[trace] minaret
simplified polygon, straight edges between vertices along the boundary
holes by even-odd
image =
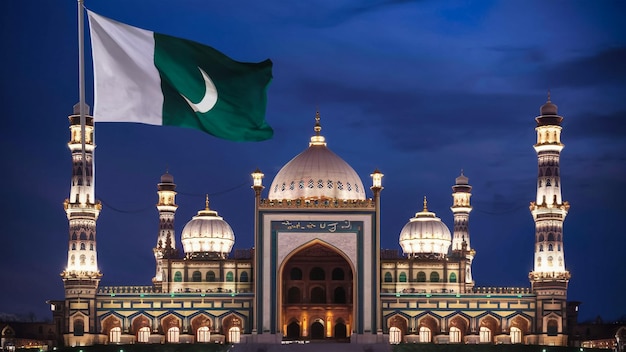
[[[559,164],[560,153],[564,146],[560,138],[562,117],[557,114],[557,106],[550,101],[550,94],[548,100],[540,109],[541,115],[536,118],[537,124],[537,142],[534,146],[538,156],[538,173],[536,201],[530,203],[530,209],[536,226],[535,241],[534,269],[531,275],[532,282],[547,280],[568,280],[570,276],[565,267],[563,241],[563,223],[569,209],[569,203],[562,200]]]
[[[452,252],[458,252],[467,259],[467,265],[465,269],[465,283],[473,283],[471,267],[475,252],[470,246],[469,223],[469,214],[472,209],[470,202],[472,186],[468,184],[469,179],[462,172],[455,180],[455,184],[452,188],[453,192],[453,204],[451,208],[454,216],[454,226],[452,244]]]
[[[560,345],[567,345],[567,331],[566,308],[567,290],[570,274],[565,268],[563,240],[563,223],[569,209],[569,203],[562,200],[559,164],[560,153],[564,146],[561,142],[560,135],[562,129],[561,124],[563,117],[559,116],[557,106],[551,102],[549,92],[547,101],[540,109],[540,116],[536,117],[537,143],[533,146],[538,156],[538,172],[536,201],[530,203],[530,208],[535,224],[535,240],[534,269],[529,275],[533,291],[537,296],[536,314],[537,318],[536,332],[539,337],[539,344],[547,345],[551,344]]]
[[[93,117],[88,115],[88,107],[86,107],[84,152],[82,148],[80,113],[80,106],[76,104],[73,110],[73,115],[68,116],[70,123],[70,140],[68,144],[72,157],[72,174],[69,198],[65,200],[64,207],[69,222],[68,253],[66,269],[61,273],[64,283],[65,291],[66,317],[68,325],[66,331],[76,336],[89,333],[96,333],[95,308],[95,293],[102,275],[98,269],[96,239],[96,222],[101,209],[101,204],[95,198],[94,157],[94,130]]]
[[[157,208],[159,212],[159,232],[156,247],[153,249],[156,262],[156,273],[153,279],[153,284],[160,284],[164,281],[163,264],[163,259],[172,257],[176,250],[176,246],[174,224],[175,213],[178,207],[175,201],[176,191],[176,187],[173,176],[167,172],[160,177],[160,182],[157,187],[158,199]]]

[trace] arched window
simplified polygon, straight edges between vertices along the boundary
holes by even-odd
[[[247,272],[243,271],[245,272],[241,272],[240,277],[240,282],[247,282],[249,281],[249,277]]]
[[[80,243],[80,250],[85,250],[86,248],[85,243]]]
[[[397,327],[391,327],[389,330],[389,340],[390,344],[397,344],[401,343],[402,338],[402,334],[400,329]]]
[[[87,240],[87,235],[84,231],[80,233],[80,240]]]
[[[386,272],[384,275],[384,282],[391,282],[393,281],[392,274],[390,272]]]
[[[405,272],[401,272],[399,275],[399,282],[407,282],[407,276]]]
[[[553,266],[553,258],[554,257],[550,256],[548,258],[548,266],[551,266],[549,267]]]
[[[419,328],[419,342],[426,343],[428,343],[432,341],[432,333],[430,329],[430,328],[423,326]]]
[[[287,303],[300,303],[301,301],[301,296],[300,289],[297,287],[292,287],[288,289],[287,296]]]
[[[180,332],[178,327],[172,327],[168,329],[167,334],[167,342],[172,343],[179,343]]]
[[[539,243],[540,242],[542,242],[546,239],[545,238],[543,234],[540,234],[538,238]]]
[[[421,271],[417,273],[416,280],[418,282],[426,282],[426,276],[425,272]]]
[[[302,270],[299,268],[295,267],[290,270],[290,279],[293,280],[302,280]]]
[[[315,267],[310,271],[309,278],[311,280],[325,280],[325,273],[323,269],[319,267]]]
[[[311,303],[326,303],[326,297],[325,290],[321,287],[315,287],[311,290],[310,299]]]
[[[332,272],[332,280],[344,280],[344,276],[345,277],[343,269],[339,268],[335,268]]]
[[[517,344],[522,343],[522,330],[516,327],[511,327],[510,332],[511,343],[513,344]]]
[[[82,266],[86,265],[86,256],[84,255],[80,255],[79,260],[80,262],[78,263]]]
[[[180,271],[176,271],[174,275],[174,282],[182,282],[182,273]]]
[[[453,272],[452,272],[449,277],[449,282],[454,283],[458,282],[457,281],[457,277],[455,273]]]
[[[76,239],[77,241],[77,235],[75,231],[72,235],[71,239],[75,241]]]
[[[93,242],[92,244],[91,242],[89,247],[92,252],[94,249],[94,247]]]
[[[234,277],[233,272],[229,271],[228,273],[227,271],[226,277],[226,281],[228,282],[232,282],[234,281]]]
[[[439,282],[439,273],[435,272],[431,272],[430,277],[430,282]]]
[[[72,243],[71,248],[72,250],[76,250],[76,243]]]
[[[115,327],[111,329],[109,333],[109,343],[120,343],[121,341],[121,328],[119,327]]]
[[[558,334],[558,323],[556,319],[549,319],[547,325],[547,332],[548,336],[557,336]]]
[[[229,339],[228,339],[230,343],[239,343],[240,341],[240,328],[238,327],[232,327],[229,329],[228,336]]]
[[[549,233],[548,236],[548,241],[555,241],[555,238],[554,233]]]
[[[553,244],[549,243],[551,244],[548,244],[548,251],[553,251]]]
[[[206,281],[209,282],[215,282],[216,279],[215,274],[213,271],[208,271],[206,274]]]
[[[94,236],[93,233],[90,233],[89,236],[89,240],[93,241],[94,240]]]
[[[83,319],[79,318],[78,318],[74,320],[74,336],[83,336],[84,334],[84,323]]]
[[[491,338],[491,330],[488,328],[484,326],[481,326],[480,329],[480,342],[483,343],[489,343],[492,341]]]
[[[551,182],[550,179],[547,179],[546,182],[546,186],[551,186]]]
[[[544,251],[543,244],[540,244],[539,247],[539,251],[542,252]]]
[[[196,341],[200,343],[206,343],[210,342],[210,331],[208,327],[204,326],[198,328],[196,335]]]
[[[333,303],[340,304],[345,304],[346,302],[346,293],[343,287],[337,287],[334,291],[334,297]]]
[[[460,343],[461,341],[461,331],[459,328],[455,327],[450,327],[449,332],[449,342],[452,343]]]
[[[192,274],[192,281],[195,282],[201,282],[201,278],[202,276],[200,271],[194,271]]]
[[[149,342],[150,332],[150,328],[148,327],[141,327],[138,332],[137,341],[140,343],[147,343]]]

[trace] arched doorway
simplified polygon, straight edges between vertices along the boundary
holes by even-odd
[[[287,327],[287,331],[286,338],[289,339],[299,339],[300,337],[300,326],[296,321],[292,321]]]
[[[310,338],[313,340],[317,340],[324,339],[324,327],[322,323],[318,321],[316,321],[311,324],[310,333]]]
[[[343,341],[348,341],[349,333],[352,327],[353,307],[353,270],[344,256],[336,249],[321,242],[317,242],[298,250],[286,260],[282,266],[280,274],[281,290],[280,298],[281,314],[281,325],[286,339],[300,339],[313,340],[331,338]]]

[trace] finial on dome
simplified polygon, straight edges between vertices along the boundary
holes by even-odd
[[[205,203],[205,210],[210,210],[209,207],[209,196],[210,195],[206,194]]]
[[[427,198],[428,197],[424,196],[423,205],[423,212],[428,212],[427,203]]]
[[[551,102],[551,93],[549,89],[547,92],[547,102]]]
[[[316,123],[315,124],[314,131],[316,132],[316,136],[319,136],[321,131],[320,119],[320,115],[319,110],[318,108],[316,112],[315,119]]]
[[[316,135],[312,136],[310,141],[309,146],[316,145],[321,145],[326,146],[325,139],[320,133],[321,131],[320,116],[319,109],[317,109],[316,112],[315,119],[316,123],[314,128],[315,134]]]

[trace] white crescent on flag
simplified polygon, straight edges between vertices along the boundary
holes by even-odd
[[[196,103],[191,102],[188,98],[181,94],[181,95],[187,102],[195,112],[205,113],[212,109],[215,104],[216,104],[218,97],[217,91],[215,86],[207,73],[199,67],[198,68],[202,75],[203,79],[205,83],[205,93],[203,97],[200,102]]]

